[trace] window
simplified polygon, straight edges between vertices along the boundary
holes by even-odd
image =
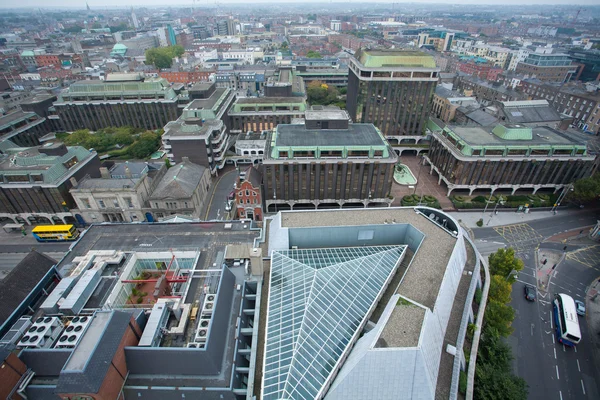
[[[83,206],[83,208],[90,209],[91,207],[89,199],[81,199]]]
[[[246,189],[246,196],[249,196],[249,191],[250,190]]]
[[[188,202],[186,202],[188,201],[184,202],[184,208],[190,208],[188,206]]]
[[[117,199],[112,199],[113,206],[116,208],[119,208],[119,204]]]
[[[132,198],[130,197],[124,197],[124,200],[127,204],[129,208],[133,208],[134,206],[133,201],[132,203]]]
[[[105,204],[103,200],[98,200],[98,204],[100,208],[106,208]]]

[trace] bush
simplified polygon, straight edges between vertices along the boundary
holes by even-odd
[[[137,301],[136,302],[137,304],[141,304],[143,301],[143,297],[138,297]]]
[[[434,202],[438,200],[433,196],[429,195],[425,195],[424,197],[423,195],[423,199],[424,201],[429,203],[430,202]]]
[[[486,202],[487,198],[483,196],[477,196],[472,199],[471,198],[471,202],[484,203]]]
[[[139,291],[134,287],[132,290],[132,295],[135,296],[139,296]]]
[[[465,197],[463,196],[457,195],[459,196],[454,196],[454,199],[460,202],[464,202],[465,201]]]
[[[466,394],[467,388],[467,374],[463,371],[461,369],[459,379],[459,392],[464,395]]]
[[[480,218],[476,223],[476,224],[478,227],[482,227],[483,225],[483,219]]]

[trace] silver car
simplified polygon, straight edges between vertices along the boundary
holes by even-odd
[[[581,316],[585,316],[585,314],[586,310],[585,305],[582,301],[576,300],[575,299],[576,310],[577,314]]]

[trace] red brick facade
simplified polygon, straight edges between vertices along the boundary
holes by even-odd
[[[160,77],[165,79],[170,82],[181,83],[185,84],[189,83],[193,83],[203,81],[208,81],[210,74],[215,72],[212,70],[203,70],[205,71],[181,72],[160,72],[159,75]]]
[[[16,394],[11,397],[8,397],[10,393],[25,373],[27,369],[26,365],[14,354],[9,354],[3,362],[0,368],[0,398],[3,399],[19,400],[23,398]]]
[[[55,66],[53,67],[60,68],[61,66],[61,62],[59,58],[59,55],[53,54],[45,54],[41,55],[36,55],[35,57],[36,63],[38,67],[51,66]]]
[[[255,187],[247,180],[240,183],[238,182],[236,192],[236,202],[237,218],[242,219],[249,218],[258,221],[262,221],[262,203],[260,187]]]

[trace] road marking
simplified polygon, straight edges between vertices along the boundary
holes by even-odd
[[[557,379],[560,379],[559,374],[558,367],[556,364],[555,368],[556,366],[556,371]],[[561,397],[562,399],[562,394]]]
[[[581,383],[583,394],[586,395],[586,393],[584,385],[583,380],[581,380]]]
[[[535,335],[534,334],[533,332],[534,330],[534,324],[531,324],[531,336]]]
[[[581,372],[580,365],[578,359],[575,361],[577,361],[578,371]]]
[[[562,397],[562,393],[563,392],[559,391],[560,399],[562,400],[563,398]]]
[[[578,347],[574,346],[575,353],[577,353],[577,348]]]
[[[554,347],[553,351],[554,349],[554,357],[556,360],[557,356],[556,354],[556,350]]]
[[[552,313],[550,310],[549,313],[550,319],[551,329],[553,329],[552,314]]]
[[[555,344],[555,339],[553,334],[552,337],[553,344]]]
[[[563,352],[566,352],[566,347],[563,343],[562,347],[563,345]]]

